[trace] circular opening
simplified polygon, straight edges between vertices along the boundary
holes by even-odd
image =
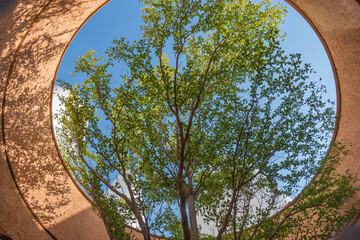
[[[65,55],[58,73],[58,78],[69,79],[69,72],[73,72],[73,60],[82,55],[89,49],[93,49],[101,53],[109,46],[114,38],[120,35],[126,35],[128,40],[134,40],[140,37],[140,31],[134,31],[134,29],[139,29],[140,21],[140,12],[137,3],[126,4],[126,9],[121,2],[110,2],[83,27],[71,44]],[[302,17],[290,7],[287,7],[288,13],[285,24],[281,27],[283,31],[287,32],[287,36],[283,45],[286,52],[300,52],[303,56],[303,61],[311,63],[317,73],[310,76],[314,79],[322,78],[327,82],[322,82],[327,85],[328,92],[325,98],[335,99],[335,85],[330,64],[322,45],[314,32]],[[288,198],[294,198],[301,189],[292,195],[285,198],[281,206],[285,206],[289,202]],[[56,85],[54,93],[59,93],[65,95],[67,93]],[[54,113],[56,113],[58,102],[54,98],[53,105]],[[110,21],[116,25],[107,28],[102,26],[107,26]],[[329,142],[332,136],[327,136],[325,141]],[[208,229],[206,233],[211,233],[212,229]],[[305,186],[307,182],[302,182],[301,185]],[[112,183],[117,177],[113,176]],[[116,14],[110,14],[116,10]],[[120,15],[118,11],[123,11]],[[118,24],[125,22],[128,24]],[[303,28],[303,32],[299,31]]]

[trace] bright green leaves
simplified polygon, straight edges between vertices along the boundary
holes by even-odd
[[[90,51],[77,59],[74,75],[81,79],[81,84],[72,85],[60,80],[61,85],[70,95],[63,100],[65,108],[60,116],[63,127],[61,135],[61,147],[63,155],[73,173],[95,201],[98,210],[110,225],[126,223],[135,218],[139,223],[145,239],[149,237],[149,232],[156,231],[162,234],[168,231],[177,239],[198,239],[199,233],[195,217],[201,213],[207,224],[217,226],[217,240],[230,232],[242,239],[254,237],[258,239],[285,238],[294,231],[286,229],[315,214],[321,221],[335,219],[335,225],[324,230],[322,237],[339,227],[341,221],[350,219],[350,213],[339,220],[335,218],[337,201],[342,201],[354,194],[351,175],[337,176],[330,175],[339,162],[330,162],[317,180],[302,193],[305,197],[298,202],[294,201],[294,212],[304,212],[289,219],[285,229],[279,230],[283,223],[281,217],[267,218],[280,208],[279,203],[288,195],[294,195],[304,186],[298,183],[308,182],[321,165],[334,123],[334,112],[331,104],[326,104],[320,96],[326,90],[308,78],[312,71],[310,64],[303,64],[299,54],[286,55],[280,45],[282,37],[278,28],[285,13],[284,7],[266,1],[182,0],[143,0],[143,39],[129,43],[125,38],[116,39],[106,53],[107,57],[96,57],[94,51]],[[323,208],[308,213],[307,202],[315,209],[318,202],[326,199],[330,214],[325,213]],[[116,173],[124,182],[116,187],[110,185]],[[105,188],[110,188],[119,198],[109,198],[103,194]],[[339,194],[339,189],[328,188],[332,184],[344,187],[349,184],[344,195]],[[110,72],[115,68],[121,72],[118,77]],[[245,229],[256,224],[254,232]],[[118,215],[117,208],[125,215]]]

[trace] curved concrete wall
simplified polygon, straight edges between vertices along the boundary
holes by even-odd
[[[0,232],[14,239],[108,239],[105,227],[102,222],[91,209],[91,205],[71,179],[61,162],[52,133],[51,108],[52,87],[57,69],[64,53],[72,38],[90,16],[109,0],[1,0],[0,9],[0,104],[2,109],[0,139],[1,143],[0,160]],[[360,3],[356,0],[288,0],[291,4],[303,14],[318,32],[328,50],[329,56],[333,63],[334,74],[338,80],[338,90],[341,113],[336,139],[352,144],[352,155],[346,158],[339,171],[350,168],[355,173],[360,173],[360,114]],[[357,194],[356,199],[360,198]]]

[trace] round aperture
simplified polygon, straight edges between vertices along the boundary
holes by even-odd
[[[63,157],[74,177],[92,200],[96,209],[109,225],[116,223],[140,228],[144,235],[151,233],[181,238],[187,235],[220,237],[224,234],[237,234],[261,223],[281,224],[276,214],[293,200],[294,206],[304,204],[298,194],[305,188],[322,165],[332,137],[335,121],[335,84],[330,64],[325,51],[313,30],[293,9],[276,4],[238,1],[230,2],[205,1],[180,5],[153,1],[143,1],[147,4],[139,3],[124,4],[119,2],[111,2],[95,15],[81,30],[71,44],[60,67],[54,92],[58,97],[53,99],[53,108],[59,122],[53,122],[58,131],[57,138]]]

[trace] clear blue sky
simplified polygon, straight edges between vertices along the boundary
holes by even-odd
[[[70,74],[74,69],[74,60],[91,49],[95,50],[102,55],[110,45],[114,39],[125,36],[130,41],[136,40],[141,37],[140,26],[142,22],[140,6],[143,6],[136,0],[113,0],[95,14],[83,27],[75,37],[69,47],[65,54],[59,69],[57,77],[66,80],[70,81]],[[327,85],[328,92],[326,97],[334,101],[336,100],[336,92],[333,74],[328,57],[321,43],[316,34],[302,16],[283,0],[278,0],[289,10],[281,29],[288,34],[283,45],[283,46],[288,53],[301,53],[303,62],[311,64],[316,73],[311,76],[314,80],[321,78],[323,79],[323,84]]]
[[[95,14],[83,27],[75,37],[65,54],[58,72],[57,78],[70,80],[70,73],[74,68],[74,60],[91,48],[101,54],[109,47],[114,39],[124,36],[131,41],[141,38],[140,26],[142,23],[140,6],[143,6],[136,0],[112,0]],[[323,84],[327,85],[328,91],[327,99],[336,100],[336,92],[332,69],[326,53],[321,43],[316,34],[310,26],[301,15],[283,0],[279,1],[287,8],[288,13],[285,19],[285,23],[281,26],[282,30],[288,34],[283,46],[288,52],[297,53],[301,53],[303,61],[307,63],[311,63],[316,73],[311,77],[316,79],[323,78]]]
[[[119,38],[125,36],[128,41],[138,40],[141,36],[140,25],[142,24],[141,11],[142,4],[135,0],[112,0],[95,14],[83,27],[74,38],[65,54],[59,69],[57,77],[71,82],[75,81],[70,76],[70,72],[74,71],[74,60],[85,53],[90,49],[97,51],[101,56],[105,52],[115,38]],[[281,27],[282,31],[287,33],[285,41],[282,45],[288,53],[301,53],[303,62],[310,63],[316,72],[310,77],[314,80],[323,79],[322,84],[327,85],[328,93],[323,97],[336,101],[336,89],[333,74],[330,63],[324,48],[321,43],[316,34],[303,17],[294,9],[283,0],[273,0],[279,2],[286,7],[288,12],[284,23]],[[54,99],[54,105],[59,104],[58,99]],[[118,75],[114,72],[114,76]]]

